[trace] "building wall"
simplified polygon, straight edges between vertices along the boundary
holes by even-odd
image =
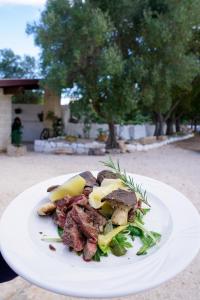
[[[39,122],[38,114],[42,112],[43,110],[43,105],[29,104],[13,104],[12,107],[12,121],[13,121],[15,117],[19,117],[21,119],[23,127],[23,132],[22,141],[25,142],[31,142],[35,140],[35,139],[39,139],[41,131],[42,131],[43,127],[43,122]],[[16,108],[20,108],[22,109],[22,113],[18,114],[14,113]]]
[[[38,114],[44,111],[44,107],[43,105],[33,104],[13,104],[12,107],[12,121],[13,121],[15,117],[19,117],[21,119],[23,127],[23,132],[22,141],[25,142],[32,142],[35,140],[40,138],[40,134],[43,129],[47,124],[45,125],[41,122],[39,121]],[[69,114],[68,109],[67,111],[67,106],[61,106],[61,109],[63,117],[64,123],[64,127],[66,127],[68,122]],[[14,113],[16,108],[20,108],[22,109],[22,113],[18,114]]]
[[[11,96],[9,95],[4,95],[3,93],[3,89],[0,89],[0,151],[5,150],[8,144],[10,144],[11,138]]]

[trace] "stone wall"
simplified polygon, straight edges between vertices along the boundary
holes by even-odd
[[[4,95],[2,89],[0,89],[0,151],[5,150],[8,144],[9,145],[11,141],[11,114],[12,116],[11,107],[11,96],[9,95]]]
[[[122,139],[127,140],[139,139],[144,137],[151,136],[154,134],[155,126],[150,124],[143,124],[141,125],[116,125],[117,136]],[[84,137],[84,124],[80,123],[74,124],[76,123],[68,123],[66,127],[66,134],[69,135],[79,136]],[[89,132],[89,138],[96,138],[98,135],[98,129],[102,129],[108,132],[108,125],[106,124],[99,124],[91,123],[91,128]]]

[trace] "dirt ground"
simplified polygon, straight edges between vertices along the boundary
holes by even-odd
[[[200,212],[200,137],[199,137],[146,152],[138,152],[130,154],[114,155],[114,158],[119,158],[122,166],[131,172],[152,177],[171,185],[186,195]],[[17,158],[13,157],[9,157],[4,154],[0,154],[0,170],[1,174],[0,187],[0,217],[8,204],[14,197],[25,189],[43,180],[69,172],[80,171],[87,169],[101,169],[100,161],[103,157],[85,156],[72,156],[37,154],[30,151],[26,156]],[[155,289],[136,295],[132,295],[124,299],[133,300],[196,300],[200,299],[200,253],[185,271],[166,283]],[[54,294],[37,287],[18,277],[14,280],[8,283],[0,284],[0,300],[69,300],[75,298],[66,297]]]

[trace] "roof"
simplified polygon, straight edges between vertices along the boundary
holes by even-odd
[[[14,94],[21,89],[24,90],[40,89],[39,88],[39,79],[0,79],[0,88],[3,88],[5,94]]]

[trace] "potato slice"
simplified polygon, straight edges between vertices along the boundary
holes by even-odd
[[[85,179],[79,175],[73,177],[66,182],[55,189],[50,193],[50,200],[53,202],[62,199],[66,196],[71,196],[69,197],[76,196],[82,194],[84,187],[86,183]]]

